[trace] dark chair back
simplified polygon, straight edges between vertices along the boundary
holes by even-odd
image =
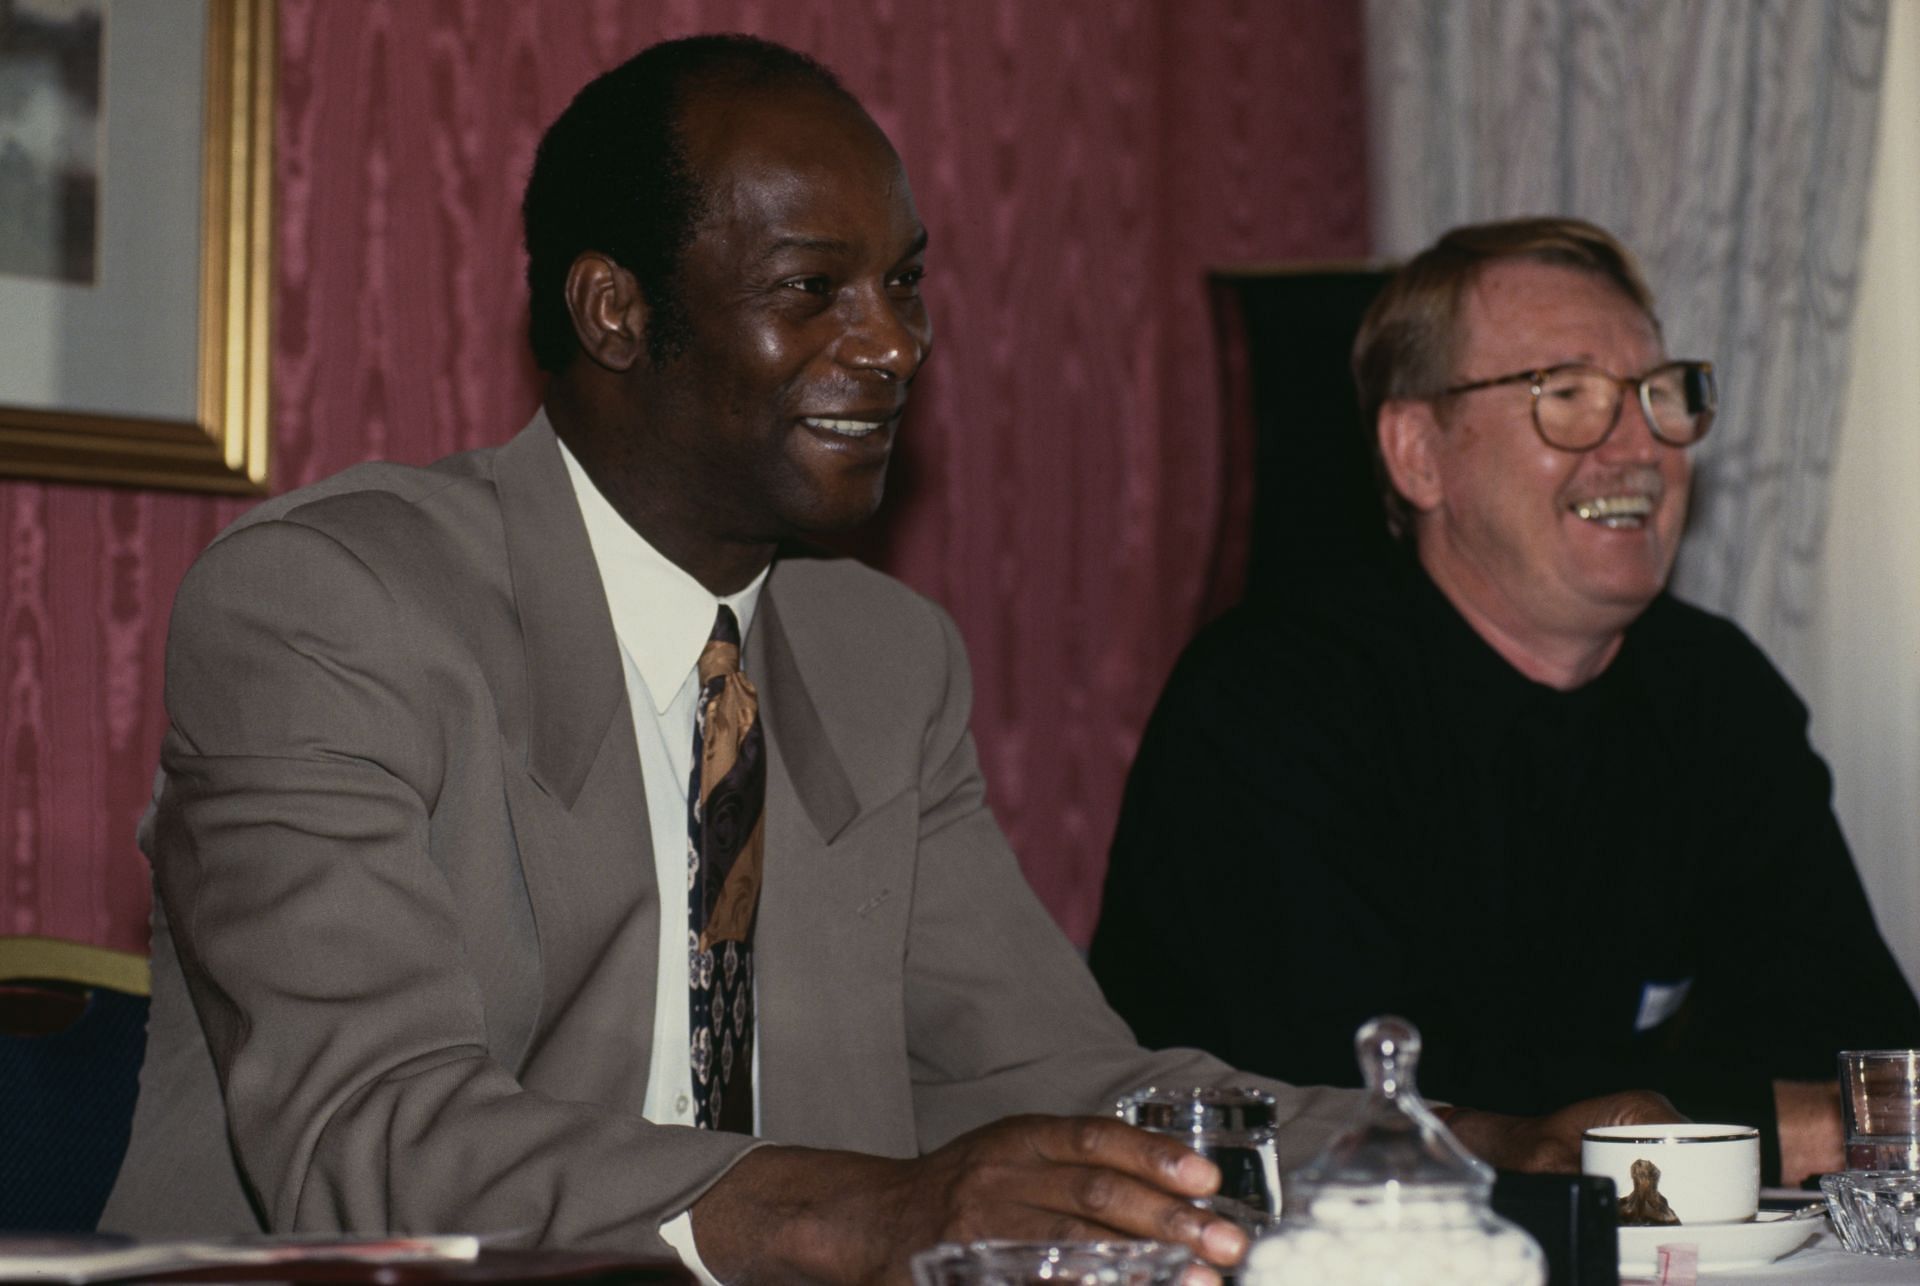
[[[1349,353],[1362,316],[1390,274],[1391,267],[1352,263],[1220,269],[1209,275],[1209,292],[1219,344],[1224,412],[1228,421],[1230,489],[1237,484],[1251,513],[1243,587],[1247,595],[1295,592],[1302,581],[1393,555],[1349,368]]]
[[[95,1228],[125,1153],[145,1046],[149,980],[145,958],[128,953],[44,938],[0,937],[0,1232],[85,1232]]]

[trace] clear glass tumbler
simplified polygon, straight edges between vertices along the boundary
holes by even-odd
[[[1215,1198],[1200,1203],[1244,1226],[1251,1239],[1267,1229],[1279,1215],[1281,1190],[1275,1141],[1276,1118],[1274,1097],[1251,1087],[1146,1087],[1129,1094],[1116,1105],[1117,1116],[1140,1128],[1179,1139],[1215,1163],[1222,1173],[1222,1184]]]
[[[1846,1145],[1847,1171],[1920,1172],[1920,1050],[1863,1050],[1838,1053]]]

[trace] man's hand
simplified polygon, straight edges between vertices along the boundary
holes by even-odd
[[[1807,1176],[1845,1169],[1840,1093],[1838,1082],[1781,1081],[1774,1082],[1777,1125],[1781,1158],[1781,1182],[1786,1186],[1798,1186]]]
[[[1014,1117],[977,1130],[918,1160],[898,1161],[853,1154],[769,1146],[748,1153],[692,1207],[692,1224],[701,1257],[716,1276],[729,1284],[806,1281],[845,1283],[906,1282],[910,1255],[941,1242],[994,1238],[1049,1240],[1148,1238],[1188,1245],[1199,1259],[1224,1268],[1239,1261],[1248,1246],[1243,1230],[1190,1204],[1218,1188],[1217,1167],[1176,1140],[1141,1131],[1112,1118]]]
[[[1687,1120],[1664,1096],[1646,1091],[1627,1091],[1581,1101],[1542,1117],[1521,1117],[1467,1109],[1457,1109],[1447,1124],[1467,1148],[1498,1168],[1519,1171],[1579,1173],[1581,1137],[1585,1130],[1612,1125],[1667,1123]]]

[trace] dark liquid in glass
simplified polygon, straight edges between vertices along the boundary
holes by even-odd
[[[1270,1217],[1277,1214],[1275,1196],[1269,1189],[1270,1180],[1261,1151],[1253,1147],[1200,1143],[1195,1149],[1219,1166],[1222,1176],[1221,1193]]]

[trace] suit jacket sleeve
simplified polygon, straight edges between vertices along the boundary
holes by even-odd
[[[446,710],[474,688],[452,649],[434,648],[404,595],[333,538],[295,522],[259,523],[221,539],[189,574],[178,597],[169,649],[167,696],[171,720],[151,841],[157,889],[218,1076],[237,1164],[271,1229],[515,1232],[521,1241],[667,1252],[657,1225],[690,1205],[752,1142],[732,1136],[650,1125],[637,1116],[529,1092],[497,1055],[474,965],[497,947],[463,926],[449,872],[458,864],[457,833],[432,826],[454,759],[475,750],[451,735]]]

